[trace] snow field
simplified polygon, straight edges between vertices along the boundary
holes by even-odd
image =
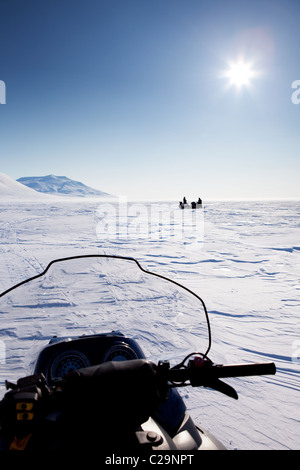
[[[213,391],[187,388],[181,390],[193,417],[212,432],[230,449],[299,449],[300,422],[299,399],[300,337],[300,288],[299,284],[300,262],[300,202],[294,201],[208,202],[203,211],[182,211],[170,203],[162,203],[166,214],[155,213],[152,203],[128,203],[127,212],[120,213],[120,204],[106,201],[87,199],[16,199],[2,197],[0,205],[0,291],[42,271],[52,259],[81,254],[112,254],[135,257],[145,268],[170,277],[192,289],[204,299],[210,316],[213,340],[210,358],[217,363],[275,362],[278,370],[276,376],[252,377],[227,380],[238,392],[239,400],[235,401]],[[0,333],[9,334],[10,327],[1,320]],[[0,362],[5,347],[0,337]],[[184,234],[182,228],[182,217],[186,217]],[[155,323],[152,331],[146,333],[155,336]]]

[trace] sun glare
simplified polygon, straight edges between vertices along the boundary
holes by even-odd
[[[252,79],[256,76],[256,72],[253,69],[251,64],[246,62],[242,60],[237,61],[237,62],[229,64],[229,68],[225,71],[223,76],[229,78],[229,85],[232,85],[239,89],[243,87],[247,87],[251,85]]]

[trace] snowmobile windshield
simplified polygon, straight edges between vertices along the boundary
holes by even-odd
[[[3,395],[5,380],[15,381],[19,378],[33,373],[34,364],[41,349],[48,344],[53,336],[69,338],[80,336],[118,331],[138,342],[146,357],[156,363],[160,360],[169,360],[171,365],[176,365],[192,352],[206,354],[210,346],[210,335],[205,306],[202,300],[195,294],[174,281],[143,269],[135,259],[101,255],[92,255],[55,260],[50,263],[44,272],[8,290],[0,296],[0,316],[1,320],[0,339],[0,394]]]

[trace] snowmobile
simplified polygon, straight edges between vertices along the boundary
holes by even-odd
[[[202,204],[202,199],[199,197],[197,201],[198,202],[193,201],[190,203],[189,204],[187,200],[184,196],[183,201],[179,201],[179,208],[182,209],[198,209],[203,207]]]
[[[182,209],[199,209],[203,207],[202,205],[202,201],[201,203],[193,201],[190,203],[184,203],[180,201],[179,204],[179,208]]]
[[[42,273],[23,281],[0,294],[0,308],[2,323],[0,342],[5,346],[0,362],[1,395],[0,410],[0,450],[52,450],[67,451],[97,449],[103,452],[139,452],[154,453],[165,451],[224,450],[223,444],[200,425],[195,424],[181,395],[181,387],[205,387],[237,399],[237,392],[222,379],[226,378],[277,373],[275,363],[263,363],[228,365],[216,364],[208,357],[211,346],[211,331],[208,314],[204,301],[198,294],[174,280],[145,269],[134,258],[108,255],[84,255],[52,260]]]

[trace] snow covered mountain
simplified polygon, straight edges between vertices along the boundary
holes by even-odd
[[[79,197],[90,196],[95,196],[106,197],[111,195],[96,189],[89,187],[82,183],[68,178],[64,176],[48,175],[47,176],[23,177],[18,179],[17,182],[18,182],[41,193],[45,193],[54,195],[81,196]]]
[[[41,194],[30,188],[16,181],[7,175],[0,172],[0,201],[3,202],[7,200],[17,200],[40,199],[45,198],[45,195]]]

